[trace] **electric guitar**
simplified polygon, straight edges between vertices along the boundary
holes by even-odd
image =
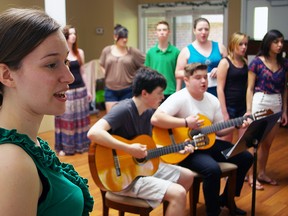
[[[165,146],[170,145],[174,146],[174,145],[183,141],[196,135],[199,134],[207,135],[208,141],[209,142],[207,145],[197,148],[200,150],[208,149],[214,145],[216,138],[215,132],[219,131],[226,128],[242,125],[243,121],[249,118],[253,120],[256,120],[271,114],[274,112],[270,109],[266,110],[262,110],[258,111],[254,114],[224,121],[213,124],[211,122],[206,116],[199,114],[198,113],[199,119],[204,120],[203,125],[198,129],[191,130],[190,128],[182,127],[170,129],[165,129],[157,127],[153,127],[152,135],[154,142],[158,145]],[[160,157],[164,162],[172,164],[176,164],[182,161],[186,157],[182,155],[177,153],[170,155],[164,155]]]
[[[104,190],[115,191],[113,192],[124,190],[137,178],[143,176],[152,176],[158,169],[160,161],[160,156],[183,150],[185,146],[189,144],[193,145],[196,149],[207,144],[207,138],[203,135],[194,136],[193,140],[190,140],[176,145],[157,148],[152,138],[147,135],[140,135],[131,140],[128,140],[119,136],[113,135],[113,137],[128,144],[137,143],[143,144],[147,146],[147,156],[141,159],[135,158],[123,151],[107,148],[96,143],[91,143],[89,154],[89,164],[93,178],[100,189]],[[184,154],[188,156],[190,154]]]

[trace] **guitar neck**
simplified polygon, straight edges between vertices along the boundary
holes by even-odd
[[[240,125],[242,125],[244,119],[245,121],[247,118],[251,118],[254,116],[250,115],[249,116],[237,117],[239,118],[232,119],[222,122],[216,123],[212,125],[201,128],[200,131],[202,134],[206,134],[215,133],[217,131],[219,131],[226,128],[233,127]],[[191,131],[190,134],[192,131],[191,129]]]
[[[194,146],[194,141],[190,140],[190,141],[185,142],[177,144],[178,145],[171,145],[158,148],[151,149],[147,151],[147,154],[146,159],[148,160],[153,158],[160,157],[160,156],[172,153],[179,152],[179,151],[185,149],[183,148],[189,144],[190,144]]]

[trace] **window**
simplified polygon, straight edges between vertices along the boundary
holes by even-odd
[[[199,17],[203,17],[208,19],[211,26],[209,39],[214,40],[220,43],[223,43],[223,39],[224,31],[226,31],[224,23],[224,16],[225,4],[221,1],[224,4],[219,4],[219,2],[215,5],[206,2],[199,3],[195,2],[191,3],[176,3],[148,4],[139,6],[139,30],[140,34],[139,41],[140,42],[139,47],[143,52],[147,52],[151,47],[155,45],[157,38],[155,34],[155,26],[158,21],[162,20],[166,20],[169,24],[171,33],[169,41],[179,49],[181,49],[186,46],[194,40],[193,29],[193,20]]]
[[[253,36],[255,40],[262,40],[262,39],[266,33],[268,29],[268,7],[255,7],[254,10],[254,31]]]

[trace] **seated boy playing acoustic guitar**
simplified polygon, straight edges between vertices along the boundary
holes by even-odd
[[[132,85],[133,93],[133,98],[121,101],[111,109],[111,111],[93,125],[88,133],[88,137],[102,147],[103,146],[113,150],[113,156],[117,156],[117,153],[123,152],[135,158],[135,166],[137,159],[142,159],[147,156],[148,148],[144,142],[140,142],[136,139],[135,143],[132,141],[129,144],[120,139],[116,139],[115,135],[131,140],[138,136],[145,134],[151,137],[152,129],[150,119],[155,110],[160,104],[164,98],[163,91],[166,87],[166,80],[160,73],[145,67],[138,69]],[[186,194],[193,182],[193,172],[188,169],[178,166],[163,163],[159,163],[159,167],[156,167],[154,174],[150,176],[138,177],[127,187],[124,186],[123,190],[118,190],[117,194],[145,199],[151,207],[155,208],[164,200],[168,201],[169,203],[166,213],[167,216],[173,216],[177,215],[181,216],[185,215],[186,203]],[[124,163],[117,168],[118,175],[128,175],[128,172],[124,173],[125,170],[124,165],[129,166],[126,170],[133,174],[134,169],[129,167],[134,163],[129,164]],[[185,145],[181,153],[190,153],[194,151],[193,145]],[[106,159],[103,163],[103,167],[107,163],[107,173],[109,168],[108,166],[113,163],[107,160],[115,160],[107,154]],[[117,179],[109,177],[109,181],[115,181],[111,184],[117,184]],[[121,161],[122,156],[117,158]]]
[[[161,104],[154,114],[151,119],[152,125],[156,126],[153,130],[153,136],[154,138],[154,129],[158,128],[166,129],[172,129],[182,127],[199,131],[201,126],[205,126],[205,121],[198,116],[202,115],[206,116],[213,124],[223,122],[223,118],[220,107],[220,103],[216,97],[206,91],[208,86],[207,73],[207,66],[198,62],[193,64],[189,64],[184,68],[185,74],[184,80],[186,87],[179,91],[173,94]],[[236,196],[239,196],[242,188],[244,179],[247,172],[252,164],[253,160],[252,155],[247,151],[242,152],[231,158],[227,159],[222,155],[221,151],[232,147],[231,143],[216,139],[215,144],[210,148],[203,150],[198,150],[191,154],[178,164],[179,165],[190,169],[203,175],[203,189],[206,207],[206,212],[208,216],[218,216],[221,211],[220,206],[227,205],[227,186],[222,194],[219,198],[220,188],[220,179],[221,171],[218,162],[230,162],[237,165]],[[225,129],[218,128],[215,132],[217,136],[221,136],[231,132],[235,128],[230,126]],[[245,215],[247,212],[235,207],[235,215]],[[242,121],[235,126],[248,127],[247,121]]]

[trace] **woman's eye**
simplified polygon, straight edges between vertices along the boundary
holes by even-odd
[[[54,69],[56,67],[56,63],[51,63],[53,64],[48,64],[47,67],[51,69]]]

